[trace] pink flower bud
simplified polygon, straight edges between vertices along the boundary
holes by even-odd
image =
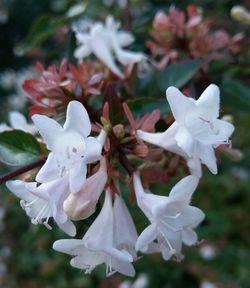
[[[96,204],[104,188],[107,181],[107,172],[106,161],[103,157],[100,162],[100,167],[98,171],[86,180],[86,182],[78,193],[71,193],[65,201],[64,200],[63,206],[64,210],[69,217],[74,220],[79,220],[87,218],[94,213],[96,208]]]

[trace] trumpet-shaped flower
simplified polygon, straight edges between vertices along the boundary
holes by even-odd
[[[221,144],[226,144],[229,142],[229,138],[234,130],[234,126],[228,122],[218,119],[220,105],[219,90],[217,86],[212,84],[207,87],[198,100],[195,100],[184,95],[175,87],[169,87],[166,92],[167,94],[167,99],[175,119],[175,121],[164,133],[147,133],[141,130],[137,131],[138,136],[145,141],[161,147],[167,150],[178,154],[186,158],[191,169],[199,170],[199,161],[207,166],[210,171],[215,175],[217,172],[217,164],[214,149]]]
[[[61,178],[63,179],[55,180],[47,183],[41,184],[38,188],[36,182],[28,183],[20,180],[8,181],[6,184],[10,191],[14,193],[17,197],[21,199],[20,203],[22,208],[26,211],[26,214],[30,217],[33,224],[44,224],[49,230],[51,227],[48,223],[49,219],[53,217],[58,226],[66,233],[71,236],[75,236],[76,230],[74,224],[70,221],[63,209],[63,203],[70,193],[66,178]]]
[[[88,230],[82,240],[72,239],[65,239],[56,241],[53,246],[55,250],[75,256],[70,262],[73,267],[85,270],[86,273],[90,273],[96,266],[105,263],[107,268],[106,273],[109,275],[117,271],[128,276],[134,276],[135,272],[132,264],[133,258],[126,250],[120,250],[115,243],[115,236],[114,217],[110,192],[111,191],[107,190],[103,207],[100,213]]]
[[[103,157],[100,162],[100,167],[98,171],[87,179],[80,191],[77,193],[71,193],[68,197],[63,204],[64,210],[70,218],[75,220],[86,219],[94,213],[96,209],[96,205],[103,190],[107,181],[107,172],[106,161]]]
[[[135,40],[131,33],[123,31],[118,31],[120,23],[114,21],[114,20],[110,15],[106,19],[105,25],[99,22],[94,24],[88,33],[79,32],[81,31],[76,32],[76,38],[80,46],[75,50],[75,57],[80,59],[88,56],[92,53],[102,62],[115,74],[121,78],[125,78],[123,74],[117,65],[115,59],[121,64],[131,67],[136,63],[138,63],[145,59],[145,57],[142,53],[138,53],[125,50],[122,48],[131,44]]]
[[[87,111],[81,103],[77,101],[71,101],[68,106],[67,111],[66,120],[63,127],[53,119],[43,115],[34,115],[32,118],[40,133],[44,139],[48,148],[51,152],[48,157],[47,161],[38,173],[36,177],[37,182],[44,183],[63,177],[68,174],[69,184],[71,192],[78,192],[81,188],[86,180],[87,164],[96,161],[100,159],[102,146],[98,139],[89,136],[91,129],[91,123]]]
[[[164,259],[167,260],[174,256],[181,259],[181,255],[182,241],[187,245],[194,245],[197,241],[197,236],[193,229],[204,219],[204,213],[199,209],[189,205],[192,195],[198,184],[198,178],[194,176],[187,176],[176,184],[171,191],[168,197],[151,194],[150,192],[146,193],[143,188],[141,181],[138,175],[134,173],[133,180],[138,206],[140,207],[151,223],[141,234],[138,239],[136,245],[136,249],[143,251],[150,249],[150,245],[153,244],[158,246],[156,250],[160,251]]]

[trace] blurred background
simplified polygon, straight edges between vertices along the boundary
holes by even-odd
[[[19,205],[19,201],[1,184],[0,199],[0,288],[88,288],[97,287],[144,288],[148,287],[165,288],[199,287],[204,288],[219,288],[250,287],[250,131],[250,68],[249,43],[250,25],[231,18],[230,13],[233,6],[241,5],[250,10],[250,1],[218,0],[149,1],[131,0],[128,7],[127,1],[111,0],[76,1],[70,0],[0,0],[0,121],[5,124],[8,120],[8,111],[17,110],[27,113],[26,94],[22,89],[22,84],[25,79],[37,77],[34,63],[38,60],[45,64],[58,64],[65,56],[71,64],[76,62],[72,55],[76,45],[70,25],[84,25],[84,21],[91,19],[103,20],[109,14],[124,23],[125,28],[132,30],[136,40],[132,47],[133,50],[149,52],[144,43],[151,38],[149,34],[155,14],[160,9],[167,12],[171,4],[184,11],[189,4],[196,4],[201,10],[204,18],[210,18],[212,29],[225,29],[230,36],[240,32],[244,33],[243,45],[236,57],[228,55],[222,59],[213,60],[208,64],[206,76],[210,76],[209,80],[220,86],[222,94],[222,114],[232,121],[236,128],[232,141],[235,150],[231,153],[219,153],[219,174],[215,177],[204,168],[204,176],[192,202],[206,213],[206,219],[197,231],[201,242],[199,246],[184,249],[185,258],[180,264],[173,261],[164,262],[159,255],[148,255],[135,263],[138,279],[126,279],[118,274],[105,279],[104,267],[98,268],[89,276],[69,265],[70,257],[53,251],[51,246],[55,240],[66,237],[56,226],[52,231],[47,231],[45,227],[32,225]],[[145,219],[137,208],[133,206],[132,211],[136,223],[143,228]],[[156,97],[164,97],[164,92],[158,87],[152,87],[152,83],[145,89]],[[204,87],[202,75],[194,79],[194,85]],[[0,164],[0,172],[5,174],[7,167]],[[79,227],[79,238],[87,227]],[[163,187],[168,191],[173,182]],[[76,4],[83,5],[83,13]]]

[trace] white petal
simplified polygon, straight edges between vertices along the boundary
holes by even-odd
[[[90,163],[94,162],[98,160],[100,160],[101,156],[102,146],[101,144],[96,138],[92,137],[88,137],[86,140],[85,145],[86,143],[86,149],[84,157],[84,162],[86,163]]]
[[[53,249],[60,252],[65,253],[72,255],[80,255],[81,249],[82,251],[83,244],[83,240],[73,239],[61,239],[63,240],[59,240],[53,243]]]
[[[190,246],[194,245],[198,242],[198,238],[196,232],[194,231],[190,228],[185,228],[187,229],[183,229],[182,234],[182,239],[184,243],[188,246]]]
[[[83,44],[81,45],[75,49],[74,53],[74,57],[78,59],[81,59],[87,57],[91,54],[92,50],[91,52],[91,47],[89,45]]]
[[[181,93],[179,89],[176,88],[171,86],[166,91],[167,99],[168,101],[173,114],[176,121],[181,124],[184,124],[185,118],[192,109],[194,109],[195,105],[195,100],[191,98],[187,97]]]
[[[60,178],[60,171],[58,167],[55,154],[52,152],[50,153],[49,153],[48,157],[45,163],[41,168],[37,174],[36,177],[36,181],[40,183],[44,183],[47,182]]]
[[[34,198],[31,193],[27,190],[26,186],[26,182],[19,180],[9,180],[11,181],[7,181],[6,184],[7,188],[19,198],[25,200],[25,201],[29,201],[33,199]]]
[[[122,274],[127,276],[134,277],[135,275],[135,270],[132,264],[128,262],[119,261],[115,259],[112,259],[112,264],[111,264],[113,269],[118,272]]]
[[[194,147],[194,140],[192,136],[186,128],[182,126],[180,126],[176,134],[175,139],[177,143],[177,144],[188,156],[192,156],[193,155]]]
[[[191,176],[188,176],[179,181],[172,189],[169,195],[171,201],[179,201],[184,203],[188,205],[190,203],[192,195],[197,187],[199,182],[199,180],[197,177],[193,176],[189,175]]]
[[[82,135],[84,137],[86,137],[90,134],[91,130],[91,125],[89,117],[87,112],[85,108],[80,102],[76,101],[71,101],[68,106],[67,108],[66,121],[64,125],[64,129],[67,131],[68,130],[72,130],[76,131]]]
[[[214,85],[215,84],[210,84],[204,91],[196,102],[196,105],[201,109],[205,111],[203,112],[208,114],[210,119],[213,118],[217,118],[219,115],[220,98],[219,97],[220,92],[218,86]]]
[[[156,239],[157,235],[157,227],[155,223],[154,223],[150,225],[145,229],[143,231],[140,235],[136,243],[136,245],[135,247],[137,251],[140,250],[141,250],[146,247],[152,242]]]
[[[45,139],[48,149],[53,150],[55,143],[56,139],[63,133],[63,128],[54,120],[46,116],[36,114],[32,116],[33,123],[34,122],[43,138]]]
[[[182,209],[181,215],[179,216],[179,220],[182,224],[183,227],[187,227],[194,228],[198,226],[204,219],[205,218],[205,214],[199,208],[192,206],[186,206],[186,207]]]
[[[111,199],[111,195],[109,190],[106,191],[105,200],[101,211],[86,233],[83,239],[85,244],[88,249],[100,251],[105,251],[113,248],[114,236],[114,226],[113,228],[114,222],[112,204]]]
[[[201,162],[199,158],[199,157],[195,156],[197,157],[188,157],[186,158],[187,164],[188,167],[191,174],[199,178],[202,176],[202,171]]]
[[[116,37],[117,37],[118,44],[122,47],[124,47],[128,46],[134,42],[134,37],[131,33],[123,31],[122,31],[118,33],[117,33]]]
[[[122,79],[124,78],[124,75],[123,74],[118,67],[115,62],[110,47],[109,48],[110,43],[107,42],[111,40],[105,39],[104,40],[104,36],[99,35],[95,35],[97,36],[92,37],[91,41],[93,51],[97,58],[98,58],[115,74]]]
[[[214,150],[211,146],[200,143],[199,144],[198,148],[199,150],[199,155],[202,162],[203,163],[204,163],[213,174],[217,174],[217,166],[215,154]]]
[[[70,190],[72,193],[76,193],[80,191],[80,190],[83,186],[86,180],[87,168],[87,164],[86,166],[85,162],[81,161],[81,162],[75,164],[73,168],[70,169],[69,174],[69,180]]]
[[[16,111],[13,111],[9,113],[9,121],[11,126],[15,129],[23,130],[23,131],[27,132],[26,127],[27,129],[27,121],[23,114],[20,113]]]
[[[73,237],[76,235],[76,228],[74,224],[69,220],[63,223],[61,223],[57,222],[57,224],[62,231],[63,231],[70,236]]]
[[[116,196],[113,209],[114,209],[115,228],[116,232],[115,234],[116,242],[118,248],[123,245],[130,245],[134,247],[137,240],[138,236],[133,220],[126,206],[124,201],[121,197],[116,194]]]

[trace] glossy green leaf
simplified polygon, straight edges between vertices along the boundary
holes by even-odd
[[[185,60],[187,61],[180,62],[169,66],[162,71],[161,72],[158,79],[158,84],[161,90],[165,90],[170,86],[174,86],[178,88],[181,88],[190,81],[197,72],[201,67],[203,63],[201,60]]]
[[[14,130],[12,131],[7,131],[0,133],[0,161],[6,164],[13,166],[20,166],[29,164],[34,161],[37,160],[40,153],[40,145],[36,139],[30,134],[19,130]]]

